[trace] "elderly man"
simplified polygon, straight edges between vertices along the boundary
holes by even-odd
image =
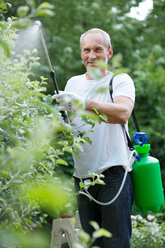
[[[130,151],[127,145],[126,138],[122,126],[126,124],[126,130],[128,120],[134,107],[135,95],[134,83],[128,74],[122,73],[114,77],[113,82],[113,103],[109,94],[109,83],[114,74],[104,66],[100,68],[97,61],[101,61],[105,64],[112,58],[113,52],[109,35],[101,29],[93,28],[84,33],[80,38],[81,57],[86,70],[85,74],[72,77],[66,84],[65,91],[54,97],[61,106],[62,110],[73,111],[77,110],[75,99],[84,110],[94,112],[96,110],[97,114],[103,114],[107,116],[107,120],[96,124],[93,129],[93,133],[89,134],[92,144],[87,143],[83,144],[83,151],[79,151],[79,158],[73,154],[74,161],[77,169],[74,174],[76,190],[79,191],[80,176],[83,180],[90,178],[89,173],[103,174],[105,185],[96,185],[88,187],[90,193],[98,202],[108,202],[115,196],[119,189],[122,182],[124,173],[126,168],[130,173],[131,169],[131,164],[129,164]],[[83,229],[92,236],[93,228],[89,223],[91,220],[95,221],[103,228],[111,232],[112,236],[111,238],[102,237],[96,240],[93,245],[106,248],[129,248],[131,235],[131,212],[133,200],[133,192],[131,176],[128,172],[124,186],[119,196],[112,204],[106,205],[99,204],[82,194],[78,195],[78,206],[81,224]],[[89,131],[89,125],[82,125],[81,118],[76,117],[73,121],[79,131]],[[99,70],[100,78],[96,79],[90,71]],[[103,93],[96,93],[101,86],[107,90]]]

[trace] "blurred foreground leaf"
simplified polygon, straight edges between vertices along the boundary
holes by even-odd
[[[7,229],[0,230],[0,242],[1,248],[16,248],[14,247],[21,248],[49,248],[50,246],[50,235],[47,233],[43,231],[37,231],[33,230],[33,231],[14,230],[10,228],[9,229],[5,230]]]
[[[7,57],[10,57],[11,53],[10,54],[10,49],[7,43],[1,39],[0,40],[0,47],[2,47],[3,48],[5,53]]]
[[[32,205],[36,204],[40,206],[43,211],[45,211],[53,218],[57,218],[61,215],[68,212],[72,209],[73,197],[71,197],[72,190],[68,184],[67,182],[63,181],[63,184],[60,184],[60,182],[55,180],[56,179],[52,179],[50,180],[44,181],[44,182],[40,184],[36,183],[32,183],[29,188],[28,186],[27,192],[28,198]]]

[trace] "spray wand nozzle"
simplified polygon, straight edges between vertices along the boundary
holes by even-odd
[[[56,77],[55,71],[53,70],[52,66],[48,52],[44,37],[42,31],[42,25],[40,21],[38,20],[39,21],[35,21],[34,25],[37,25],[39,28],[41,39],[41,40],[44,50],[48,63],[50,70],[50,75],[53,81],[55,88],[56,93],[59,94],[59,90],[57,82]],[[60,111],[61,114],[63,118],[66,123],[68,122],[68,119],[66,114],[65,111]]]
[[[35,21],[34,25],[39,25],[37,26],[41,27],[41,23],[38,19],[37,21]]]

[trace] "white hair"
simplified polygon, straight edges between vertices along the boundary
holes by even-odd
[[[111,40],[109,34],[101,29],[97,28],[93,28],[89,30],[84,33],[80,36],[80,49],[81,47],[83,38],[88,34],[91,33],[101,33],[103,36],[105,43],[106,46],[109,50],[111,46]]]

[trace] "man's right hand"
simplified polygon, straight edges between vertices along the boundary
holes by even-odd
[[[75,111],[79,109],[81,109],[85,110],[86,106],[85,107],[86,103],[86,99],[74,93],[70,92],[59,91],[61,92],[58,94],[53,95],[53,99],[55,99],[60,105],[60,109],[66,111],[64,110],[69,111]]]

